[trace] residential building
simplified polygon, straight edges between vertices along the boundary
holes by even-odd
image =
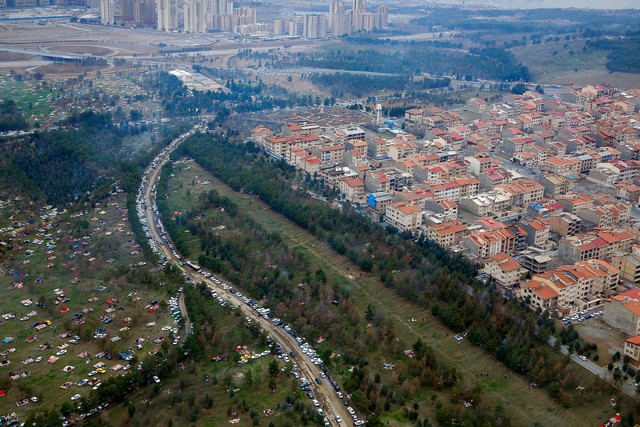
[[[536,181],[530,179],[522,178],[506,184],[502,184],[495,187],[500,192],[509,196],[511,205],[521,207],[527,206],[544,197],[544,187]]]
[[[559,242],[558,249],[558,254],[559,258],[567,262],[575,263],[589,259],[593,259],[610,260],[612,253],[621,252],[630,253],[634,240],[633,236],[628,232],[610,227],[606,229],[599,229],[596,231],[584,234],[578,234],[564,239]]]
[[[630,202],[637,203],[640,197],[640,186],[635,185],[633,182],[627,181],[623,181],[615,185],[616,189],[616,194],[617,196],[630,201]]]
[[[115,7],[114,0],[100,0],[101,24],[106,25],[111,25],[115,24]]]
[[[351,202],[361,202],[364,198],[364,182],[357,178],[343,178],[339,183],[339,188],[340,192],[344,195],[345,199]]]
[[[640,334],[640,288],[615,295],[605,302],[603,312],[603,319],[606,323],[615,328],[630,336],[635,336]]]
[[[614,253],[612,256],[611,264],[620,271],[621,278],[630,282],[636,285],[640,285],[640,254],[636,252],[629,254],[623,252],[619,253]]]
[[[571,265],[565,265],[541,274],[534,275],[530,281],[522,284],[519,290],[518,296],[529,301],[530,306],[534,309],[539,308],[547,310],[556,310],[564,315],[571,314],[584,309],[594,307],[598,305],[613,292],[617,284],[619,276],[619,271],[604,261],[591,259]]]
[[[490,277],[495,280],[496,283],[505,288],[509,289],[516,285],[520,279],[521,265],[512,257],[504,253],[498,253],[498,254],[488,259],[485,264],[485,270]]]
[[[575,186],[575,179],[571,179],[562,175],[547,173],[540,179],[538,181],[544,188],[544,196],[557,199],[559,197],[572,191]]]
[[[388,205],[392,202],[392,198],[388,192],[381,191],[383,192],[370,193],[367,197],[367,201],[370,206],[379,214],[385,214]]]
[[[580,226],[582,222],[581,218],[575,215],[571,214],[567,212],[561,212],[560,214],[551,216],[549,218],[550,227],[550,231],[563,237],[568,237],[576,235],[580,230]]]
[[[522,266],[524,268],[528,270],[533,274],[539,274],[543,273],[548,270],[551,262],[551,258],[549,256],[533,251],[526,253],[521,253],[519,256],[518,261]]]
[[[636,336],[629,338],[625,340],[624,352],[623,354],[629,358],[629,364],[633,365],[634,367],[639,368],[640,366],[640,335],[636,335]]]
[[[178,5],[177,0],[158,0],[157,15],[157,22],[158,30],[163,31],[172,31],[178,29]]]
[[[444,221],[451,221],[458,218],[458,205],[453,201],[443,197],[437,197],[432,199],[424,200],[424,209],[436,213]]]
[[[415,234],[422,225],[422,219],[423,213],[420,207],[403,202],[392,203],[387,206],[386,210],[385,221],[389,224],[396,227],[401,231],[406,231]]]
[[[444,247],[448,247],[459,244],[462,238],[467,233],[467,227],[459,221],[455,220],[456,221],[447,222],[431,226],[427,228],[427,238],[435,242]]]
[[[529,222],[522,223],[521,226],[527,234],[526,235],[526,240],[529,245],[534,246],[540,248],[545,248],[549,237],[550,227],[550,223],[546,220],[541,217],[536,217],[533,221]]]

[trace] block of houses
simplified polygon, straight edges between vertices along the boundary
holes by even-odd
[[[599,259],[607,261],[611,258],[612,254],[619,252],[630,253],[635,238],[628,232],[610,227],[605,229],[599,229],[590,233],[578,234],[561,240],[558,245],[558,255],[560,259],[566,262],[574,263],[590,259]]]
[[[522,284],[518,290],[518,296],[529,301],[530,306],[534,309],[556,310],[563,315],[571,314],[585,309],[594,307],[602,303],[614,290],[618,282],[619,276],[619,271],[604,261],[592,259],[580,262],[573,265],[567,265],[539,274],[534,275],[530,281]]]
[[[496,186],[496,190],[504,194],[510,195],[511,205],[520,207],[527,206],[544,197],[544,187],[536,181],[525,178],[520,178],[509,183]]]

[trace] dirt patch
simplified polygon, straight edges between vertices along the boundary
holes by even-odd
[[[623,89],[636,88],[640,86],[640,74],[623,73],[617,72],[611,73],[603,67],[594,69],[575,72],[569,72],[557,74],[552,76],[548,75],[540,79],[539,82],[544,83],[573,83],[581,85],[587,84],[591,84],[595,82],[609,84]]]
[[[93,72],[100,70],[107,69],[109,65],[89,66],[81,66],[76,63],[55,63],[57,64],[52,64],[41,66],[31,71],[41,73],[47,75],[76,75]]]
[[[115,53],[114,50],[109,48],[90,45],[65,45],[63,46],[55,45],[51,47],[52,51],[63,53],[82,54],[91,54],[97,56],[106,56]]]
[[[31,59],[35,57],[35,55],[31,55],[27,54],[11,52],[0,52],[0,62],[11,61],[27,60]]]
[[[623,347],[626,336],[605,323],[601,318],[596,319],[590,319],[575,326],[581,337],[587,341],[596,343],[598,347],[597,351],[601,358],[597,363],[601,365],[605,365],[609,363],[611,354],[612,356],[617,351],[623,352]]]

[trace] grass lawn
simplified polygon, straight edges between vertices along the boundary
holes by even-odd
[[[108,198],[79,217],[66,220],[59,216],[47,221],[37,219],[43,212],[32,210],[29,214],[36,218],[33,224],[28,223],[26,214],[19,214],[17,219],[26,223],[18,232],[5,232],[0,238],[11,245],[4,254],[0,276],[0,288],[3,292],[0,314],[14,314],[15,318],[2,320],[2,336],[15,340],[0,344],[0,351],[10,363],[0,369],[1,388],[7,393],[0,401],[0,413],[16,412],[20,415],[61,404],[77,393],[85,395],[92,389],[87,385],[64,390],[59,387],[67,381],[75,383],[89,376],[95,362],[104,361],[108,372],[99,376],[103,379],[124,372],[111,370],[117,363],[126,366],[129,362],[120,359],[119,353],[130,349],[141,356],[158,347],[152,339],[170,334],[160,329],[166,325],[176,327],[168,313],[161,310],[149,312],[147,306],[151,300],[168,300],[167,290],[150,284],[150,278],[159,272],[157,265],[150,265],[143,259],[128,227],[124,195],[120,193]],[[36,396],[39,402],[18,408],[14,405],[19,399]],[[54,364],[46,361],[66,344],[65,352]],[[94,331],[99,328],[106,329],[108,336],[104,339],[93,339]],[[16,380],[9,379],[9,372],[27,373],[27,377]],[[95,355],[107,350],[114,358],[96,360]],[[32,325],[46,320],[52,323],[38,331]],[[39,352],[36,347],[46,343],[52,347]],[[68,343],[75,335],[79,336],[78,344]],[[22,363],[39,357],[43,358],[42,362]],[[69,374],[62,371],[65,366],[75,367]],[[139,350],[133,341],[144,338]],[[122,269],[123,274],[112,274],[115,269]],[[80,313],[81,319],[71,319],[76,313]],[[28,343],[27,338],[35,336],[37,340]],[[79,357],[85,350],[91,357],[87,356]]]

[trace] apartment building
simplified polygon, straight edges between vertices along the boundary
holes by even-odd
[[[363,201],[364,197],[364,182],[358,178],[353,177],[349,178],[343,178],[338,184],[340,192],[344,195],[345,199],[351,202],[359,202]]]
[[[580,230],[580,226],[582,222],[581,218],[575,215],[571,214],[567,212],[563,212],[557,215],[550,216],[549,220],[551,233],[552,232],[559,235],[563,237],[568,237],[576,235]]]
[[[511,205],[520,207],[527,206],[544,197],[544,187],[536,181],[530,179],[522,178],[506,184],[502,184],[495,187],[500,192],[509,196],[510,198]]]
[[[534,246],[540,248],[546,248],[549,237],[550,231],[550,223],[546,220],[541,217],[536,217],[533,221],[525,222],[521,224],[522,229],[526,232],[526,240],[529,245]]]
[[[534,275],[530,281],[522,284],[519,289],[518,296],[529,301],[530,306],[535,309],[557,310],[563,314],[570,314],[596,305],[610,294],[614,290],[619,278],[619,271],[604,261],[591,259],[571,265],[565,265],[541,274]]]
[[[432,199],[424,200],[424,209],[435,213],[445,221],[451,221],[458,218],[458,205],[453,201],[449,199],[442,197],[436,197]]]
[[[392,203],[387,206],[386,210],[385,221],[389,224],[397,228],[401,231],[406,231],[415,234],[418,232],[422,225],[422,219],[423,213],[420,207],[401,202],[399,203]]]
[[[459,244],[462,238],[467,232],[467,227],[459,221],[455,220],[456,221],[446,222],[428,227],[426,231],[427,238],[435,242],[444,247],[448,247]]]
[[[522,267],[514,258],[509,255],[502,253],[498,253],[498,254],[488,259],[485,264],[485,270],[490,277],[495,280],[495,282],[506,289],[510,289],[519,282],[521,274]]]
[[[630,255],[623,252],[612,254],[611,264],[620,271],[621,278],[637,285],[640,285],[640,253],[634,250]]]
[[[613,296],[605,302],[603,312],[603,319],[606,323],[627,335],[636,336],[640,334],[640,288]]]
[[[596,231],[584,234],[578,234],[564,239],[559,242],[558,249],[558,255],[563,261],[575,263],[589,259],[594,259],[609,260],[613,254],[619,252],[630,253],[635,238],[628,232],[610,227],[605,229],[599,229]]]

